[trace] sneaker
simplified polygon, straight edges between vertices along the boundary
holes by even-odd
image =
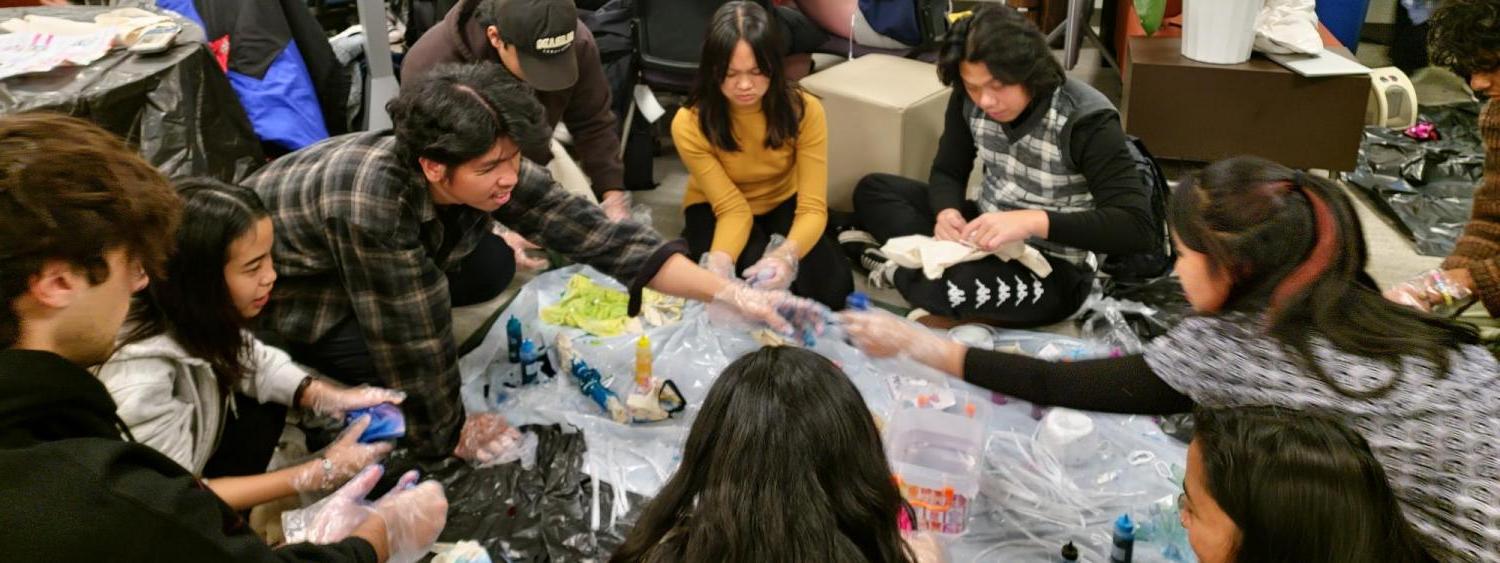
[[[889,289],[894,288],[894,276],[899,267],[895,262],[890,260],[876,250],[866,252],[861,261],[869,271],[868,282],[875,289]]]
[[[875,238],[865,231],[847,230],[837,234],[837,240],[849,261],[852,265],[866,272],[872,270],[874,266],[868,264],[865,257],[872,252],[883,261],[884,255],[879,250],[879,245]]]

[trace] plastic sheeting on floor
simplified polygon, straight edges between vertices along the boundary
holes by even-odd
[[[1471,215],[1473,194],[1482,178],[1484,154],[1477,124],[1480,103],[1466,102],[1457,104],[1421,107],[1419,120],[1433,122],[1440,138],[1430,141],[1419,141],[1406,136],[1402,130],[1377,127],[1366,127],[1356,169],[1345,177],[1347,181],[1363,190],[1375,200],[1377,209],[1399,221],[1407,235],[1413,238],[1419,253],[1430,256],[1448,256]]]
[[[465,403],[470,412],[494,410],[541,435],[536,469],[525,471],[518,464],[482,469],[448,466],[429,469],[429,475],[448,483],[453,509],[442,541],[479,540],[497,561],[604,561],[631,527],[644,501],[655,493],[676,468],[690,423],[715,378],[732,359],[759,347],[746,328],[711,324],[701,305],[689,305],[682,323],[650,329],[656,377],[673,380],[690,404],[686,412],[664,423],[627,425],[614,422],[584,395],[566,372],[508,392],[502,403],[483,395],[484,385],[514,366],[507,361],[506,321],[513,315],[522,321],[525,337],[553,346],[557,333],[569,334],[580,357],[603,373],[610,387],[623,396],[631,386],[636,336],[601,338],[539,322],[539,310],[559,300],[570,276],[580,272],[603,284],[619,286],[590,268],[569,267],[541,275],[524,287],[477,349],[460,359]],[[1071,451],[1065,464],[1038,439],[1038,410],[1028,403],[1013,400],[980,409],[987,436],[982,460],[978,460],[981,486],[966,533],[946,542],[952,562],[1039,560],[1071,541],[1100,561],[1109,551],[1110,522],[1124,512],[1142,524],[1135,552],[1137,561],[1187,561],[1174,505],[1185,460],[1185,445],[1166,436],[1151,418],[1087,413],[1095,431],[1082,450]],[[835,326],[812,348],[838,363],[863,395],[873,415],[887,421],[899,406],[894,380],[927,377],[971,398],[990,399],[989,392],[943,376],[905,360],[872,360],[843,342]],[[1039,333],[1000,331],[994,341],[1033,354],[1091,343]]]
[[[208,175],[227,181],[241,180],[264,162],[260,144],[237,97],[209,51],[202,45],[203,31],[197,24],[178,18],[183,28],[172,47],[161,54],[137,55],[118,48],[93,64],[13,77],[0,82],[0,113],[8,114],[42,110],[65,113],[95,122],[139,148],[143,156],[169,176]],[[0,9],[0,21],[31,14],[92,22],[94,17],[115,8],[109,7],[70,6]]]

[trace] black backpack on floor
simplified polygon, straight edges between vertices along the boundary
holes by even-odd
[[[1116,284],[1132,284],[1144,282],[1168,274],[1173,266],[1176,255],[1166,223],[1167,204],[1171,189],[1164,173],[1141,139],[1134,136],[1128,136],[1128,144],[1137,168],[1149,190],[1149,209],[1160,236],[1156,249],[1145,253],[1112,255],[1106,256],[1100,270],[1111,277]]]

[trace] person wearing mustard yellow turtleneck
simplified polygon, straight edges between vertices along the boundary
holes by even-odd
[[[689,250],[711,270],[731,278],[739,273],[757,287],[788,288],[794,293],[840,309],[854,286],[849,265],[833,240],[824,236],[827,223],[827,131],[823,108],[817,99],[786,80],[778,47],[780,39],[776,27],[769,25],[765,10],[752,2],[731,2],[718,9],[706,35],[697,82],[687,102],[672,121],[673,140],[690,175],[684,200],[685,229]],[[787,241],[778,246],[771,243],[776,234]]]

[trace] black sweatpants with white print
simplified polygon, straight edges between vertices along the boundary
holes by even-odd
[[[1054,323],[1065,319],[1078,310],[1087,298],[1092,285],[1093,273],[1066,261],[1048,256],[1053,272],[1041,279],[1018,261],[1003,261],[994,257],[956,265],[947,269],[939,279],[929,281],[920,269],[899,269],[893,279],[896,288],[911,305],[940,316],[1007,327],[1026,328]],[[926,183],[887,174],[874,174],[861,179],[853,195],[855,214],[861,229],[870,233],[882,244],[892,238],[910,235],[933,235],[936,215],[929,202]],[[981,214],[975,202],[967,201],[960,210],[967,221]]]

